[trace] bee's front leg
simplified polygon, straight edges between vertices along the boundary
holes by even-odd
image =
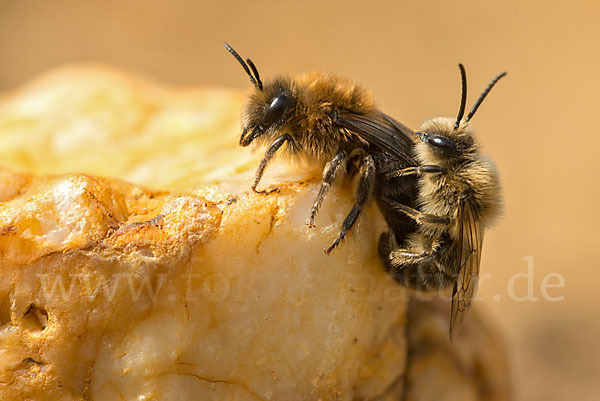
[[[445,169],[441,167],[434,165],[425,165],[421,166],[415,167],[410,167],[399,170],[394,171],[386,175],[388,179],[405,176],[412,175],[417,175],[419,176],[425,174],[441,173],[445,171]]]
[[[367,154],[361,157],[359,171],[358,170],[359,181],[356,193],[356,198],[354,206],[342,224],[342,227],[337,237],[329,248],[324,251],[328,254],[344,239],[347,233],[355,223],[364,206],[373,192],[375,181],[375,174],[376,172],[374,160],[369,154]]]
[[[308,225],[310,227],[314,227],[314,221],[319,208],[326,194],[331,187],[340,168],[344,165],[344,161],[346,157],[346,153],[342,151],[337,154],[330,162],[328,162],[323,171],[323,177],[321,186],[318,194],[313,204]]]
[[[260,191],[256,190],[259,183],[266,167],[276,153],[281,147],[285,142],[289,142],[295,148],[296,144],[292,137],[288,134],[284,134],[273,141],[267,150],[256,172],[255,179],[252,190],[258,193],[268,193],[268,191]]]

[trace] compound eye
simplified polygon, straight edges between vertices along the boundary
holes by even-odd
[[[286,110],[291,103],[289,97],[283,94],[281,94],[274,98],[271,103],[262,121],[262,125],[268,126],[274,122],[282,116],[284,111]]]
[[[455,150],[456,148],[456,144],[452,141],[442,136],[428,136],[427,139],[427,143],[430,145],[443,150]]]

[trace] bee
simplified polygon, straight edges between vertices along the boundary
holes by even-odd
[[[313,72],[294,78],[280,76],[263,84],[256,66],[250,59],[245,60],[226,42],[225,48],[234,56],[244,69],[254,87],[247,99],[242,112],[242,132],[239,143],[244,147],[254,143],[268,147],[257,169],[252,190],[261,193],[257,188],[267,166],[278,151],[300,159],[316,161],[324,165],[320,189],[310,211],[308,225],[313,228],[317,212],[339,172],[350,174],[356,179],[355,204],[343,222],[337,237],[325,251],[327,255],[343,240],[356,221],[365,206],[374,194],[384,215],[388,214],[397,227],[406,227],[405,231],[412,230],[415,226],[409,217],[399,214],[387,204],[379,201],[386,195],[412,206],[416,195],[416,180],[409,179],[393,186],[385,186],[389,181],[387,176],[390,172],[414,165],[410,151],[413,145],[412,137],[413,131],[377,109],[369,91],[362,86],[347,79],[328,73]]]
[[[464,120],[467,91],[466,73],[463,65],[459,64],[462,82],[462,95],[457,119],[438,117],[425,122],[415,134],[416,140],[413,153],[418,166],[407,167],[388,174],[389,181],[402,180],[408,177],[417,177],[417,209],[402,203],[392,197],[383,198],[396,211],[409,217],[417,224],[417,229],[406,236],[404,242],[397,242],[393,235],[381,235],[380,252],[389,273],[404,286],[420,291],[429,291],[446,289],[452,286],[452,297],[450,327],[450,338],[459,326],[476,290],[480,266],[482,243],[485,229],[491,225],[502,209],[502,198],[498,174],[492,161],[482,154],[470,121],[491,89],[506,73],[501,73],[492,80],[482,93]],[[396,228],[390,225],[392,231]]]

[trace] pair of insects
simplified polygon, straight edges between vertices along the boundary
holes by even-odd
[[[505,73],[498,75],[488,85],[464,119],[467,89],[465,68],[459,64],[463,90],[457,119],[435,118],[424,123],[419,131],[415,132],[376,109],[370,93],[360,85],[331,74],[311,73],[296,78],[278,77],[264,85],[254,63],[248,58],[245,62],[229,44],[224,45],[243,67],[255,88],[248,97],[242,115],[241,147],[256,143],[269,146],[257,170],[252,190],[256,190],[266,167],[278,151],[285,151],[294,156],[315,159],[325,164],[321,187],[310,211],[309,225],[313,227],[315,218],[325,196],[339,173],[353,174],[357,181],[354,206],[343,222],[340,231],[330,247],[324,251],[328,254],[341,243],[369,200],[374,197],[386,220],[390,231],[381,236],[379,247],[380,255],[387,270],[400,283],[412,289],[430,291],[453,287],[450,329],[451,336],[469,305],[476,289],[484,231],[498,214],[501,207],[501,197],[498,175],[491,161],[481,154],[470,124],[471,119],[491,89]]]

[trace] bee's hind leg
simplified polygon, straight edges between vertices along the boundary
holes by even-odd
[[[340,168],[344,165],[344,161],[346,157],[346,153],[342,151],[337,154],[332,160],[327,163],[323,171],[323,177],[321,186],[318,194],[313,204],[308,225],[310,227],[314,227],[314,220],[325,196],[331,187]]]
[[[391,276],[397,281],[406,287],[419,291],[426,292],[440,290],[447,288],[455,282],[455,279],[446,273],[438,264],[436,258],[432,257],[434,251],[431,249],[420,252],[415,252],[409,249],[396,249],[389,253],[386,265],[386,269]]]
[[[373,192],[375,181],[375,164],[372,157],[367,154],[360,158],[360,165],[358,173],[359,179],[356,195],[356,199],[355,204],[350,212],[347,216],[342,224],[342,228],[337,237],[329,248],[324,251],[328,255],[344,238],[347,233],[355,223],[364,206]]]
[[[252,190],[258,193],[268,193],[268,191],[260,191],[256,190],[259,183],[266,167],[276,153],[281,147],[285,142],[289,142],[292,146],[296,146],[295,142],[292,137],[288,134],[284,134],[273,141],[267,150],[256,172],[255,176],[255,180],[253,185]]]

